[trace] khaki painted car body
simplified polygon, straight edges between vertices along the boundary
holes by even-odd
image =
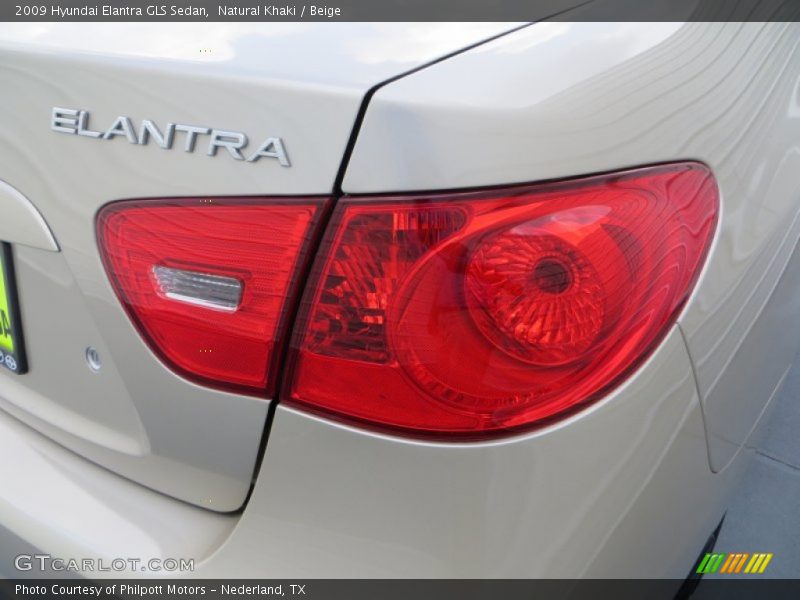
[[[25,548],[66,556],[193,557],[196,577],[684,577],[719,520],[748,460],[747,447],[800,346],[800,260],[795,253],[800,228],[800,25],[783,23],[542,23],[518,29],[512,24],[365,27],[345,25],[228,28],[213,34],[217,61],[185,53],[212,34],[202,27],[163,30],[127,25],[87,43],[85,25],[58,26],[36,38],[19,27],[0,28],[0,84],[7,98],[0,122],[0,178],[31,203],[18,209],[22,237],[14,240],[28,352],[37,368],[22,377],[0,374],[0,450],[16,460],[0,462],[0,517],[0,572]],[[371,87],[410,71],[371,95],[340,187],[345,194],[468,188],[571,177],[675,160],[702,160],[716,175],[722,196],[720,220],[706,265],[694,293],[664,341],[635,374],[593,406],[544,429],[490,442],[450,444],[414,441],[361,430],[277,405],[263,461],[254,472],[269,401],[202,388],[173,374],[147,349],[116,299],[102,268],[94,236],[94,212],[108,201],[135,196],[332,194],[360,104]],[[132,145],[123,139],[99,141],[55,133],[48,126],[52,106],[83,108],[104,124],[118,115],[187,122],[284,138],[292,167]],[[86,368],[85,346],[96,346],[105,361],[100,374]],[[58,248],[46,247],[46,230],[33,234],[32,215],[41,215]],[[148,56],[137,36],[158,40]]]

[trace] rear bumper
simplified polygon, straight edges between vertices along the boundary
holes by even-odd
[[[194,559],[194,570],[170,575],[205,577],[684,577],[722,513],[736,468],[713,475],[709,469],[703,421],[689,359],[680,333],[676,328],[638,373],[607,398],[565,422],[523,436],[488,443],[448,445],[401,440],[354,429],[281,407],[277,409],[266,454],[250,502],[240,515],[219,515],[167,498],[91,464],[4,415],[0,415],[0,443],[4,455],[16,458],[0,463],[0,479],[13,484],[0,487],[1,572],[13,576],[40,576],[36,568],[20,574],[13,566],[15,555],[36,551],[60,557],[103,559],[107,565],[117,557]],[[79,573],[88,577],[143,575],[116,571]]]
[[[229,534],[236,522],[235,518],[194,507],[150,490],[91,463],[0,411],[0,480],[3,484],[0,488],[0,577],[134,576],[133,572],[98,572],[102,564],[110,567],[112,559],[138,557],[144,560],[191,557],[200,562],[209,556]],[[83,571],[41,569],[39,561],[32,557],[38,554],[47,554],[58,559],[88,559],[93,562],[94,569]]]

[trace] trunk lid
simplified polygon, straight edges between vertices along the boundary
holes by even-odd
[[[220,391],[191,382],[168,369],[144,342],[115,295],[100,259],[95,232],[96,212],[107,203],[120,199],[213,196],[330,196],[363,96],[373,85],[511,28],[514,24],[198,24],[44,23],[0,25],[0,81],[5,109],[0,120],[0,177],[17,206],[7,210],[0,241],[12,242],[22,330],[30,370],[23,375],[0,371],[0,408],[94,462],[159,491],[222,512],[240,508],[250,489],[270,399]],[[210,151],[211,130],[248,136],[240,160],[223,144],[236,136]],[[148,144],[139,143],[144,120],[163,136],[171,122],[176,128],[171,149],[150,129]],[[106,140],[102,134],[116,127],[117,133]],[[48,246],[48,232],[56,243]]]

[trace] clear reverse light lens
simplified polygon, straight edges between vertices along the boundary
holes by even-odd
[[[122,200],[105,205],[97,216],[97,235],[102,258],[114,290],[150,348],[174,371],[199,383],[228,390],[270,396],[274,393],[278,366],[292,308],[300,283],[298,276],[306,261],[307,252],[327,200],[323,198],[214,198],[203,198]]]
[[[178,269],[156,265],[152,270],[158,287],[163,295],[169,299],[217,310],[232,312],[238,308],[242,295],[242,283],[236,278],[220,276],[210,274]]]

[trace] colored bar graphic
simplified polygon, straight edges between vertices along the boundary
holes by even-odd
[[[745,553],[741,555],[741,559],[738,562],[733,572],[738,573],[741,571],[746,561],[749,556],[749,553]]]
[[[720,568],[720,573],[728,573],[732,572],[732,568],[735,564],[738,558],[739,554],[728,554],[726,559],[721,569]]]
[[[755,553],[752,557],[744,571],[747,575],[748,574],[753,572],[753,568],[759,560],[761,560],[761,554]]]
[[[696,572],[705,574],[710,573],[716,573],[726,557],[726,554],[717,554],[707,553],[701,563],[698,567]]]
[[[761,565],[760,569],[759,569],[758,573],[763,573],[771,560],[773,556],[773,553],[769,553],[765,555],[765,558]]]
[[[743,567],[745,574],[762,574],[766,569],[773,556],[773,553],[706,553],[696,570],[697,574],[711,574],[719,572],[721,574],[734,574],[742,572]]]

